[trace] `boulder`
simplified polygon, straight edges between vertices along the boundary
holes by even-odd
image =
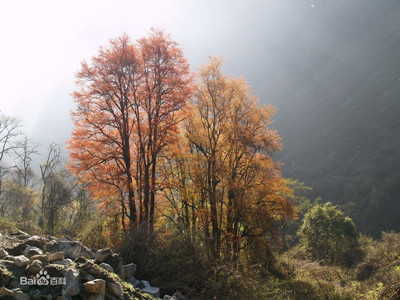
[[[23,252],[22,254],[28,258],[29,258],[36,255],[42,255],[43,253],[44,252],[40,249],[34,246],[28,246]]]
[[[114,253],[109,257],[104,261],[104,262],[110,265],[113,269],[115,273],[121,276],[122,274],[122,259],[120,254]]]
[[[114,270],[109,264],[105,263],[101,263],[99,266],[104,269],[108,271],[109,272],[113,273],[114,271]]]
[[[94,279],[96,280],[89,281],[85,283],[84,284],[84,288],[86,292],[96,294],[101,294],[103,297],[105,294],[105,288],[106,284],[104,280],[102,279]]]
[[[46,253],[47,257],[50,262],[55,261],[64,260],[64,253],[62,252],[56,252],[52,253]]]
[[[26,257],[24,255],[21,255],[14,257],[14,264],[18,267],[23,267],[27,266],[30,262],[30,260]]]
[[[54,261],[53,260],[52,264],[56,264],[65,266],[70,265],[74,263],[71,259],[68,258],[66,259]]]
[[[83,281],[84,281],[86,282],[95,280],[94,276],[90,275],[92,274],[84,273],[83,276]]]
[[[42,264],[40,260],[35,260],[26,268],[25,272],[29,275],[35,275],[41,271],[42,269]]]
[[[73,268],[68,268],[62,271],[62,273],[66,280],[66,284],[63,286],[62,293],[64,297],[64,295],[75,296],[79,294],[81,290],[79,282],[79,271]]]
[[[107,285],[108,288],[113,295],[117,297],[121,297],[123,294],[123,290],[122,285],[118,282],[114,281],[116,282],[108,282]]]
[[[82,270],[83,270],[87,273],[95,277],[99,277],[103,275],[104,272],[102,268],[90,261],[87,261],[83,263],[78,263],[78,267]]]
[[[6,250],[2,249],[0,249],[0,258],[2,258],[8,256],[8,252]]]
[[[149,282],[145,280],[141,280],[139,284],[139,288],[142,289],[147,288],[145,287],[149,287],[151,286]]]
[[[167,295],[166,295],[161,299],[164,300],[176,300],[178,299],[171,296]]]
[[[123,274],[123,279],[128,279],[133,277],[136,271],[137,265],[133,263],[131,263],[122,266]]]
[[[14,292],[13,291],[8,289],[4,287],[0,287],[0,298],[7,297],[12,297],[14,296]]]
[[[159,298],[160,296],[160,289],[157,287],[153,287],[149,286],[151,287],[146,287],[142,289],[143,292],[151,295],[154,297]]]
[[[187,300],[186,296],[185,296],[179,292],[175,292],[172,296],[174,298],[178,300]]]
[[[133,277],[132,277],[127,280],[125,281],[131,284],[132,286],[136,288],[139,287],[140,281]]]
[[[14,299],[19,300],[29,300],[31,298],[28,294],[26,294],[19,290],[14,293]],[[38,300],[40,296],[38,296],[37,298]],[[40,299],[44,299],[42,298],[44,297],[40,298]],[[33,298],[34,298],[36,297],[31,297]]]
[[[45,242],[46,244],[47,239],[36,236],[31,237],[27,235],[27,239],[21,243],[11,248],[5,249],[9,252],[8,253],[15,256],[23,254],[27,247],[32,246],[40,249],[43,250],[44,246]]]
[[[40,248],[42,250],[44,250],[44,245],[49,241],[46,238],[34,235],[28,238],[25,243],[31,246],[34,246]]]
[[[30,262],[33,262],[34,260],[38,260],[42,262],[44,264],[45,264],[49,263],[48,256],[45,254],[41,254],[43,255],[35,255],[31,257],[30,258]]]
[[[89,258],[94,258],[94,255],[92,251],[81,243],[80,241],[76,241],[62,240],[57,239],[49,242],[44,246],[46,252],[52,252],[50,253],[58,252],[62,252],[64,253],[64,257],[74,260],[82,256],[82,257]]]
[[[106,249],[102,249],[98,250],[95,254],[96,263],[101,263],[107,260],[113,253],[113,251],[111,249],[107,248]]]

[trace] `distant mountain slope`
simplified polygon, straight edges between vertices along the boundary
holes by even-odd
[[[284,170],[286,176],[301,179],[314,188],[316,195],[322,196],[324,200],[342,204],[356,220],[360,229],[366,232],[376,234],[382,230],[393,229],[400,230],[400,20],[400,1],[363,1],[349,0],[330,5],[326,4],[315,23],[327,29],[327,33],[319,30],[314,37],[314,45],[325,40],[327,35],[336,37],[336,44],[315,62],[304,63],[307,67],[290,76],[288,87],[296,87],[288,92],[282,87],[274,93],[278,109],[275,126],[283,138],[284,149],[279,158],[285,163]],[[316,3],[334,3],[331,1],[316,1]],[[350,14],[354,12],[354,19]]]

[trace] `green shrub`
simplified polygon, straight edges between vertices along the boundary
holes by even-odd
[[[0,232],[4,233],[11,232],[16,232],[18,229],[17,225],[15,221],[11,220],[8,218],[3,218],[1,219],[0,220]]]
[[[345,216],[337,206],[333,206],[330,202],[325,204],[317,204],[311,208],[304,218],[301,226],[298,231],[301,242],[314,259],[325,260],[329,262],[351,265],[362,256],[357,240],[359,235],[351,218]]]

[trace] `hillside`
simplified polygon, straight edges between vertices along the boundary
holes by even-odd
[[[396,1],[353,1],[328,1],[315,5],[319,10],[318,14],[311,17],[313,22],[326,30],[309,29],[315,34],[310,42],[310,49],[321,55],[316,58],[304,57],[304,65],[289,76],[288,70],[282,69],[285,85],[275,89],[273,93],[278,110],[275,126],[283,137],[284,149],[279,158],[284,164],[283,168],[286,176],[299,179],[314,188],[314,196],[321,196],[324,200],[340,204],[356,221],[359,228],[364,232],[378,234],[381,230],[400,229],[397,213],[400,209],[398,201],[400,194],[400,116],[400,3]],[[327,50],[324,42],[329,40],[331,49]]]

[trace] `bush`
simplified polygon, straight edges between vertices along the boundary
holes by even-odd
[[[350,266],[362,256],[358,243],[358,237],[359,235],[351,218],[345,216],[342,211],[341,212],[337,206],[333,206],[330,202],[322,205],[318,204],[312,207],[310,211],[305,216],[302,224],[298,231],[301,242],[314,259],[327,260],[328,262],[344,264]]]
[[[4,218],[0,219],[0,232],[5,233],[12,232],[16,232],[18,229],[16,222],[13,221],[7,218]]]
[[[204,288],[204,284],[211,269],[211,265],[206,257],[201,244],[199,244],[183,234],[179,234],[174,232],[156,232],[150,235],[138,229],[132,236],[125,240],[123,245],[118,250],[121,254],[125,262],[133,262],[137,264],[137,271],[135,275],[140,279],[146,279],[156,286],[161,286],[161,293],[172,294],[176,291],[180,291],[187,295],[194,295]]]

